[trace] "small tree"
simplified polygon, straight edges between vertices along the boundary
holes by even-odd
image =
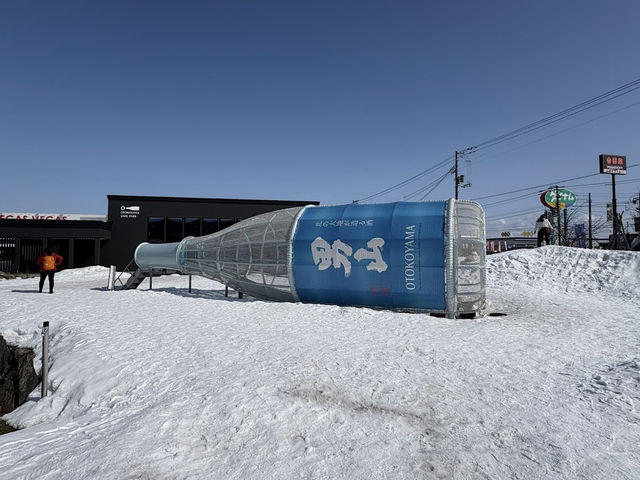
[[[585,206],[587,202],[583,202],[575,208],[567,209],[566,224],[565,223],[564,213],[561,209],[560,214],[562,217],[562,232],[560,244],[565,246],[574,245],[577,239],[577,236],[575,230],[575,226],[582,223],[586,223],[589,221],[579,221],[579,208]],[[594,236],[610,227],[605,217],[601,216],[595,217],[592,216],[591,225],[592,235]],[[557,236],[557,219],[553,218],[554,230]],[[588,236],[588,230],[586,233]]]

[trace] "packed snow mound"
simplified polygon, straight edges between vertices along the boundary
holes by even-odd
[[[354,307],[265,302],[225,295],[224,285],[196,276],[189,292],[187,276],[173,275],[154,278],[152,291],[146,279],[138,290],[107,291],[108,269],[100,267],[61,271],[56,277],[55,295],[38,294],[38,277],[0,282],[0,334],[10,343],[36,350],[35,369],[41,364],[41,322],[50,321],[49,395],[43,399],[37,386],[26,403],[2,419],[23,430],[0,436],[0,479],[187,479],[198,480],[307,478],[321,480],[518,478],[523,480],[608,479],[637,480],[640,469],[640,363],[637,328],[640,323],[640,297],[604,295],[605,288],[631,288],[638,271],[638,254],[544,247],[535,251],[516,251],[490,257],[487,296],[490,312],[507,312],[507,316],[455,319]],[[567,285],[555,279],[566,273],[576,289],[586,290],[598,278],[600,293],[557,293]]]
[[[637,299],[640,295],[640,253],[636,252],[596,250],[554,246],[548,246],[529,250],[518,250],[489,256],[487,260],[487,282],[488,286],[525,285],[558,292],[583,293],[603,292],[610,296],[632,297]]]
[[[78,268],[72,269],[66,269],[61,271],[57,274],[56,278],[62,278],[64,279],[77,277],[81,277],[85,279],[92,275],[95,276],[97,275],[105,278],[109,271],[109,267],[99,266],[89,266],[87,267]]]

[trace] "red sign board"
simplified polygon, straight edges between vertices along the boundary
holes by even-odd
[[[617,155],[601,154],[599,157],[600,173],[617,174],[627,174],[626,156]]]

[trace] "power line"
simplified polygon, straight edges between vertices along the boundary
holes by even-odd
[[[610,186],[610,182],[596,182],[596,183],[574,184],[568,184],[567,186],[572,188],[577,187],[596,186],[600,185],[605,186]],[[617,185],[621,184],[625,184],[632,183],[639,181],[640,179],[633,178],[633,179],[618,180],[616,183]]]
[[[524,209],[503,214],[498,214],[487,217],[487,221],[492,221],[526,215],[532,213],[539,211],[539,206],[534,209]],[[504,204],[523,197],[520,195],[512,197],[483,205],[484,208]],[[482,198],[496,197],[514,193],[538,189],[541,186],[533,186],[514,191],[497,194]],[[617,184],[628,184],[637,182],[640,179],[628,179],[624,180],[619,180]],[[598,201],[600,202],[592,202],[592,206],[597,207],[602,207],[606,206],[608,202]],[[585,184],[583,186],[590,186],[595,185],[608,186],[608,183],[597,182],[599,183]],[[581,204],[576,206],[577,209],[587,208],[584,200]],[[576,178],[583,178],[601,174],[598,173]],[[555,184],[566,183],[566,179],[565,181],[551,182]],[[640,164],[634,164],[627,167],[634,167],[640,165]],[[626,195],[626,193],[619,192],[623,195]],[[544,184],[545,186],[550,184]]]
[[[498,215],[485,218],[488,220],[493,220],[511,218],[524,215],[531,213],[537,212],[541,211],[539,207],[535,207],[537,208],[523,210],[515,212],[505,215]]]
[[[607,117],[636,106],[640,105],[640,101],[639,101],[599,116],[593,118],[581,123],[572,126],[542,137],[532,141],[498,153],[493,154],[489,157],[485,157],[485,154],[478,155],[479,159],[475,160],[476,164],[504,155],[508,154],[552,137],[557,136],[568,131],[578,128],[603,118]]]
[[[597,192],[573,190],[576,186],[597,186],[610,187],[610,183],[603,182],[595,183],[576,185],[569,184],[565,187],[571,187],[573,191],[578,197],[587,193],[591,193],[593,198],[597,197],[610,198],[611,196],[610,191],[601,193]],[[489,203],[482,203],[483,208],[505,204],[518,199],[522,199],[523,195],[515,195],[504,199]],[[618,181],[617,185],[637,182],[640,179],[629,179],[622,181]],[[528,189],[531,190],[536,190],[538,187]],[[627,193],[620,192],[621,196]]]
[[[548,126],[587,110],[598,106],[630,93],[640,88],[640,78],[611,90],[537,121],[482,142],[465,150],[471,153],[497,145]],[[404,186],[444,166],[453,159],[453,155],[405,180],[390,187],[356,201],[357,202],[367,201],[395,190]],[[587,178],[590,176],[585,176],[577,178]],[[490,196],[479,198],[490,198]],[[533,188],[542,188],[542,186]]]
[[[452,155],[430,167],[407,179],[399,183],[388,188],[363,198],[357,201],[358,203],[366,201],[390,192],[394,190],[404,186],[422,177],[427,174],[446,166],[447,163],[452,161],[454,157]],[[449,173],[447,171],[447,176]]]
[[[442,175],[428,184],[413,192],[403,197],[403,200],[408,200],[426,191],[428,191],[419,199],[422,200],[425,198],[443,182],[446,177],[452,173],[451,169]]]
[[[487,148],[513,139],[558,122],[582,112],[600,105],[632,92],[640,88],[640,78],[621,86],[554,114],[532,123],[480,143],[473,147],[475,151]]]
[[[438,182],[426,193],[419,199],[422,200],[423,200],[439,186],[446,177],[447,175],[451,173],[452,172],[448,172],[447,174],[442,176]]]
[[[478,197],[474,198],[475,201],[507,195],[515,193],[523,192],[547,187],[552,184],[556,184],[565,183],[569,181],[574,180],[591,177],[599,174],[590,174],[587,175],[557,182],[549,182],[542,184],[537,185],[514,190],[506,192]]]
[[[602,175],[599,173],[590,174],[581,176],[568,179],[545,183],[523,188],[501,193],[489,195],[473,198],[475,201],[507,195],[515,193],[524,192],[529,190],[533,190],[541,188],[545,188],[550,185],[563,184],[573,181],[600,175]],[[632,168],[640,165],[640,163],[629,165],[627,168]],[[630,179],[631,181],[635,181],[634,179]]]

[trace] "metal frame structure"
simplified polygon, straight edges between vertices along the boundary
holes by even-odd
[[[263,214],[244,220],[219,232],[200,237],[189,237],[177,243],[159,244],[142,243],[135,250],[135,260],[141,270],[162,269],[178,270],[184,273],[197,274],[220,282],[238,291],[260,299],[293,302],[300,301],[294,283],[292,267],[292,247],[298,221],[304,210],[311,207],[295,207]],[[476,315],[485,308],[485,224],[484,213],[480,205],[474,202],[449,199],[446,204],[444,224],[445,250],[444,254],[446,311],[427,310],[436,313],[443,313],[451,318]]]

